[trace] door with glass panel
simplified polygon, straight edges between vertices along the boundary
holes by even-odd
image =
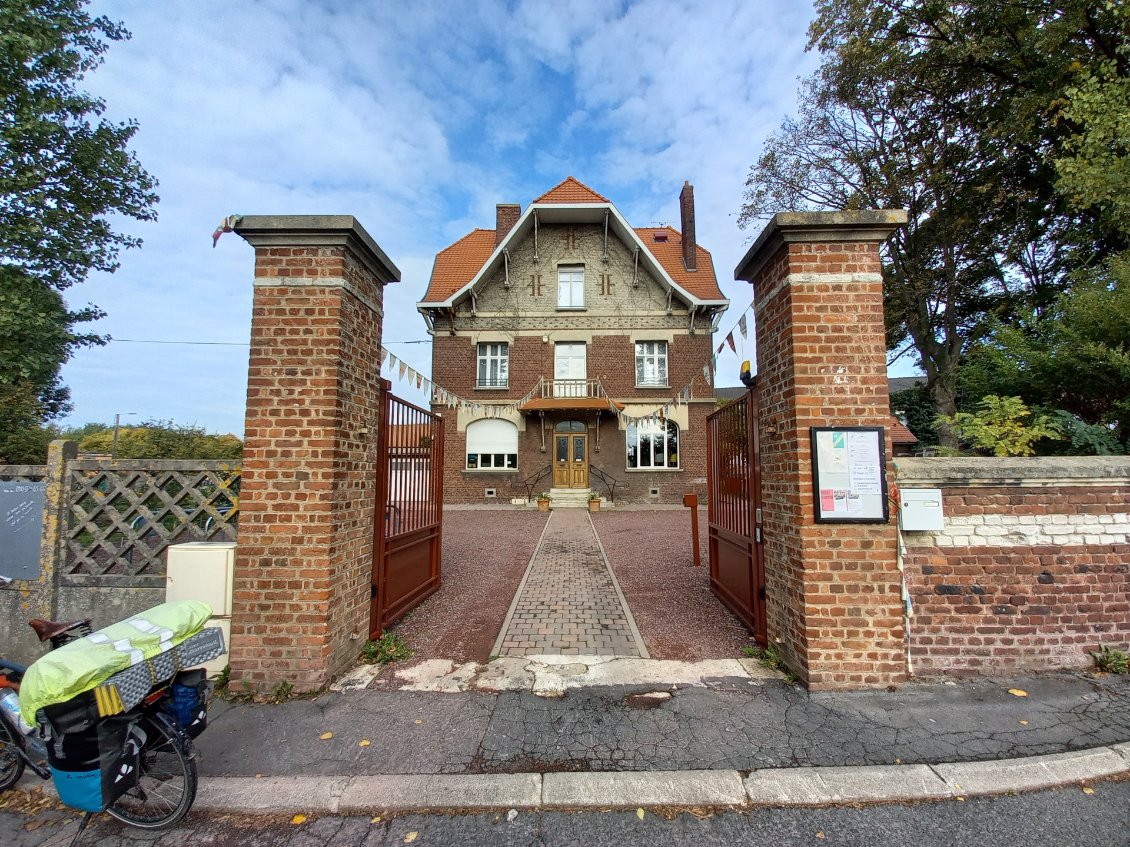
[[[554,397],[587,397],[587,382],[586,344],[582,342],[563,342],[555,344]]]
[[[553,487],[558,488],[588,488],[587,426],[581,421],[564,421],[556,424],[554,437]]]

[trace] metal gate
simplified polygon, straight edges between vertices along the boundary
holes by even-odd
[[[374,550],[371,587],[370,638],[378,638],[384,629],[439,588],[441,577],[443,449],[443,421],[441,417],[392,395],[389,381],[383,381],[382,412],[378,436],[377,491],[374,519]]]
[[[765,586],[762,552],[762,519],[760,480],[760,453],[757,426],[758,403],[756,389],[751,391],[708,416],[708,503],[710,579],[712,592],[749,627],[759,644],[766,647]]]

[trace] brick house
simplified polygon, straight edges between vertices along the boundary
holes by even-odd
[[[477,229],[437,254],[428,288],[418,305],[433,339],[433,381],[463,402],[433,396],[433,409],[445,415],[445,501],[459,503],[488,502],[525,494],[522,481],[544,472],[536,490],[553,489],[561,499],[607,489],[603,476],[617,480],[616,500],[677,503],[684,492],[704,490],[706,471],[706,417],[713,408],[713,391],[702,370],[711,360],[711,329],[728,304],[718,285],[710,254],[695,242],[693,190],[688,182],[680,191],[681,232],[669,226],[633,228],[608,199],[570,177],[523,208],[518,205],[498,205],[495,229]]]

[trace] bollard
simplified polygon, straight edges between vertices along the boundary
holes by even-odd
[[[701,566],[698,524],[698,494],[685,494],[683,498],[683,506],[691,509],[691,524],[694,566],[697,567]]]

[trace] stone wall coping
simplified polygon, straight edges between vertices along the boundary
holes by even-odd
[[[735,269],[733,278],[753,283],[757,275],[784,244],[798,242],[814,243],[825,242],[883,242],[894,231],[907,222],[907,212],[897,209],[827,212],[779,212],[768,222]]]
[[[243,217],[233,230],[254,247],[305,247],[344,246],[352,250],[382,284],[399,281],[402,273],[353,215],[249,215]],[[306,284],[317,284],[314,280]]]
[[[1130,456],[1056,456],[1052,457],[900,457],[895,459],[897,484],[905,488],[936,487],[1011,487],[1015,488],[1125,486],[1130,484]]]

